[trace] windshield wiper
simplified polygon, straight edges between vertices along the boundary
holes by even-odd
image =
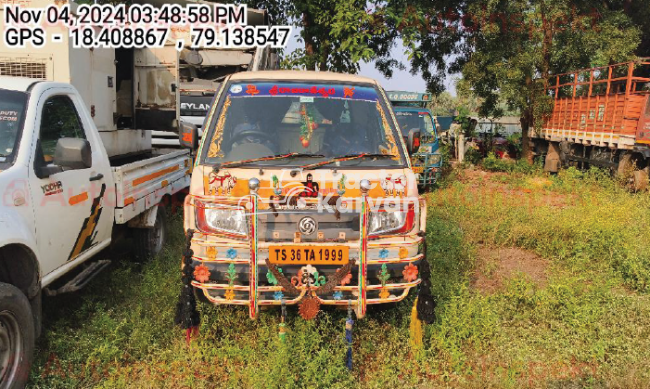
[[[310,170],[333,163],[337,162],[341,162],[363,158],[394,158],[397,156],[389,154],[367,153],[362,153],[360,154],[352,154],[340,157],[333,158],[329,160],[307,165],[301,167],[302,170]]]
[[[302,158],[300,157],[309,158],[322,158],[326,156],[318,154],[301,153],[294,152],[295,153],[283,154],[275,155],[252,159],[227,162],[215,166],[214,168],[218,170],[219,169],[229,167],[239,167],[245,164],[264,161],[278,160],[282,159],[293,158]]]

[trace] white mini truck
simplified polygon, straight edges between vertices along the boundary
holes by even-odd
[[[160,251],[164,241],[164,207],[158,206],[189,185],[191,158],[188,152],[174,150],[166,154],[153,151],[145,155],[129,156],[118,162],[110,159],[90,114],[77,90],[69,84],[14,77],[0,77],[0,367],[0,387],[23,387],[27,381],[35,340],[40,331],[41,293],[50,295],[78,290],[108,264],[109,260],[87,261],[109,245],[116,230],[130,231],[135,240],[134,248],[137,255],[150,256]],[[71,272],[55,290],[51,284],[84,263],[83,270],[75,276]]]

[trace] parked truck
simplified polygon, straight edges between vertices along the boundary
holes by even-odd
[[[433,186],[437,181],[440,176],[443,160],[439,150],[440,143],[437,128],[431,111],[427,108],[427,104],[431,102],[431,95],[426,93],[409,92],[399,91],[389,91],[387,94],[395,112],[400,130],[404,137],[408,138],[409,132],[414,129],[420,131],[422,143],[417,150],[411,157],[414,172],[421,188],[427,188]]]
[[[238,73],[225,79],[210,110],[192,176],[190,195],[186,198],[184,223],[189,245],[184,263],[183,277],[187,287],[193,287],[200,299],[215,304],[247,306],[251,319],[257,318],[262,307],[298,305],[302,318],[313,319],[323,305],[337,306],[355,311],[358,318],[364,317],[368,305],[402,301],[414,289],[418,290],[418,312],[423,320],[430,321],[433,308],[425,241],[426,205],[418,190],[409,155],[419,141],[419,131],[404,142],[387,95],[375,80],[356,76],[325,72],[269,71]],[[182,127],[180,141],[185,147],[197,148],[196,127]]]
[[[607,66],[581,70],[552,76],[548,81],[548,94],[552,97],[554,105],[552,115],[546,119],[541,129],[531,135],[536,155],[544,157],[544,170],[555,173],[563,166],[574,166],[583,168],[592,165],[611,169],[627,180],[632,189],[639,190],[647,187],[648,181],[650,150],[650,58],[642,58],[634,61]]]

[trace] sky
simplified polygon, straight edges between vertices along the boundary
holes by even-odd
[[[399,90],[417,92],[425,92],[426,84],[420,74],[412,75],[410,72],[410,67],[401,42],[398,42],[391,52],[393,58],[397,59],[406,66],[406,70],[394,70],[392,79],[385,78],[375,67],[374,62],[366,63],[361,63],[359,75],[375,79],[382,85],[385,90]],[[298,41],[298,35],[300,30],[294,28],[293,35],[289,41],[286,49],[290,52],[303,45],[303,43]],[[448,76],[445,81],[446,90],[454,96],[456,95],[454,80],[453,76]]]

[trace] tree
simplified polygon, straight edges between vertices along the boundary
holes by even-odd
[[[501,100],[506,101],[509,106],[521,111],[522,137],[522,153],[525,158],[532,159],[529,144],[529,130],[533,127],[539,127],[552,108],[552,101],[546,94],[547,81],[550,75],[592,66],[605,65],[630,59],[640,43],[640,31],[622,11],[613,11],[588,1],[550,0],[517,0],[503,1],[483,0],[470,5],[469,10],[474,15],[475,29],[464,36],[465,54],[458,62],[466,85],[483,100],[480,109],[481,116],[502,116]]]

